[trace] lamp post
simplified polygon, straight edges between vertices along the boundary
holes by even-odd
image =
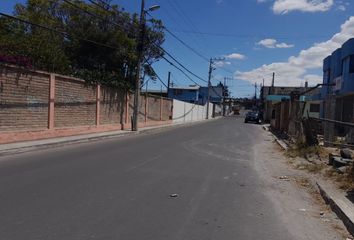
[[[151,11],[155,11],[161,7],[158,5],[154,5],[145,11],[145,0],[142,0],[141,5],[141,9],[139,25],[139,35],[137,49],[137,64],[135,84],[134,105],[133,115],[132,130],[134,131],[138,131],[138,121],[139,111],[140,95],[141,75],[140,77],[141,68],[141,64],[143,57],[144,47],[144,43],[146,27],[146,13]]]

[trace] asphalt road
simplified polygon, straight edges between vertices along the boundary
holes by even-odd
[[[260,125],[244,124],[241,119],[231,117],[201,124],[153,133],[60,148],[0,158],[0,240],[79,240],[83,239],[162,240],[208,240],[258,239],[285,240],[298,239],[290,234],[279,216],[275,213],[273,204],[266,195],[264,185],[253,166],[256,160],[252,145],[262,140]],[[170,194],[179,194],[172,198]]]

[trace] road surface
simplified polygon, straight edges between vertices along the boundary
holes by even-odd
[[[293,214],[288,214],[285,209],[304,204],[311,205],[306,199],[295,197],[286,201],[277,201],[282,193],[261,175],[268,171],[257,162],[262,162],[263,151],[273,144],[259,125],[244,124],[242,119],[231,117],[200,124],[152,133],[76,145],[0,158],[0,240],[77,240],[98,239],[111,240],[200,240],[267,239],[271,240],[314,239],[341,239],[318,220],[305,216],[297,209],[292,210]]]

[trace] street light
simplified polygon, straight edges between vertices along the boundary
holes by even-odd
[[[150,7],[146,12],[150,12],[160,9],[160,6],[158,5],[154,5]]]
[[[146,11],[145,6],[145,0],[142,0],[139,27],[140,28],[137,49],[137,70],[135,82],[134,106],[133,116],[132,129],[134,131],[138,131],[138,123],[140,92],[140,75],[142,58],[143,58],[144,43],[146,23],[146,14],[149,12],[154,11],[159,9],[161,7],[158,5],[154,5],[149,8]]]

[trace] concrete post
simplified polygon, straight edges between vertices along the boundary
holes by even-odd
[[[125,124],[128,124],[129,122],[129,99],[130,101],[129,96],[129,92],[126,93],[125,104]]]
[[[147,123],[148,117],[147,119],[148,113],[148,99],[146,94],[145,96],[145,124]]]
[[[162,121],[162,109],[163,103],[163,99],[161,96],[160,101],[160,121]]]
[[[335,123],[325,122],[323,124],[324,134],[324,138],[325,146],[333,146],[333,142],[335,142]],[[328,119],[335,120],[336,99],[334,95],[328,95],[326,99],[325,100],[325,119]]]
[[[186,119],[186,104],[184,101],[183,105],[184,103],[184,107],[183,120],[185,123]]]
[[[100,124],[100,106],[101,90],[101,86],[98,84],[96,87],[96,126],[99,126]]]
[[[54,123],[55,105],[55,76],[54,74],[50,74],[50,83],[49,96],[48,113],[48,129],[54,129],[55,123]]]

